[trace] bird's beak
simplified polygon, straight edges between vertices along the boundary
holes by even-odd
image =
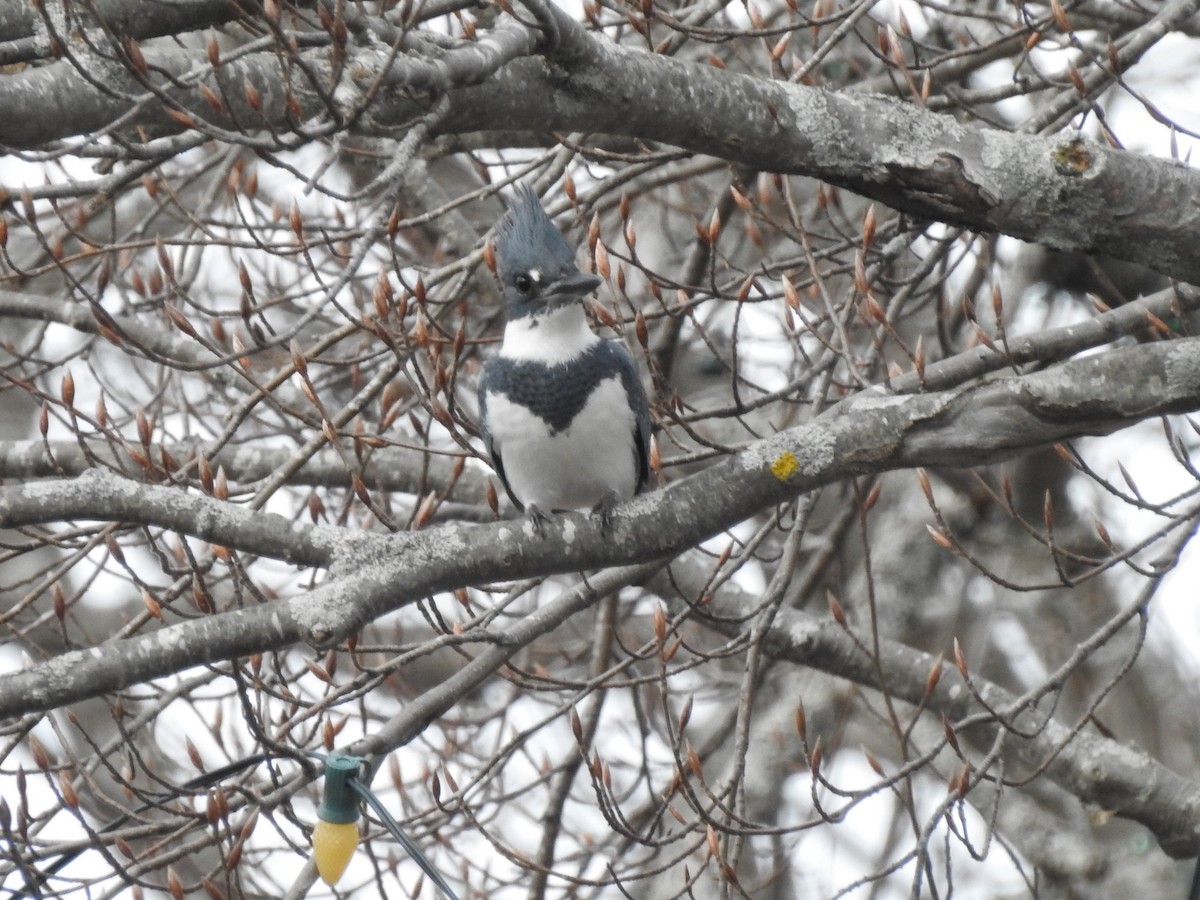
[[[581,299],[597,290],[601,283],[601,279],[595,275],[577,270],[563,275],[550,285],[543,295],[551,305],[560,305]]]

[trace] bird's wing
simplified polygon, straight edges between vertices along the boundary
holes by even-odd
[[[507,495],[518,510],[524,511],[524,506],[511,489],[504,467],[499,445],[495,441],[488,425],[487,400],[488,391],[493,387],[498,372],[494,360],[490,360],[485,365],[480,380],[478,390],[478,400],[480,424],[480,430],[484,439],[485,447]]]
[[[626,391],[635,414],[634,442],[638,460],[638,474],[637,489],[641,490],[649,480],[650,468],[652,423],[650,417],[647,396],[636,364],[624,345],[613,342],[614,354],[619,364],[622,383]]]

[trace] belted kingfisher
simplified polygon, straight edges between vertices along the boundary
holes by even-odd
[[[600,286],[601,279],[578,269],[573,252],[542,207],[533,190],[522,185],[497,229],[494,258],[506,305],[507,322],[500,351],[485,364],[479,387],[480,420],[487,449],[511,501],[529,516],[539,534],[547,512],[590,508],[601,515],[604,528],[613,505],[634,495],[648,480],[651,426],[646,395],[634,361],[623,344],[598,337],[588,326],[581,301]]]

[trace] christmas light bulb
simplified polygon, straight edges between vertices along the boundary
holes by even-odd
[[[326,757],[322,801],[317,811],[318,820],[312,833],[313,855],[320,876],[327,885],[333,886],[342,876],[359,842],[358,817],[358,801],[349,784],[349,780],[358,774],[362,765],[361,758],[335,752]]]
[[[359,841],[359,829],[357,823],[336,823],[318,819],[312,834],[313,855],[319,875],[327,885],[332,886],[338,881],[346,869]]]

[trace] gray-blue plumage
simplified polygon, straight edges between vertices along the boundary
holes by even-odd
[[[497,230],[495,245],[497,274],[504,292],[508,322],[500,352],[485,364],[479,390],[481,425],[487,449],[510,498],[539,522],[542,511],[597,508],[606,516],[610,505],[634,495],[648,480],[651,425],[645,393],[634,361],[621,343],[599,338],[587,325],[581,300],[599,286],[601,280],[578,269],[571,250],[530,189],[521,188]]]

